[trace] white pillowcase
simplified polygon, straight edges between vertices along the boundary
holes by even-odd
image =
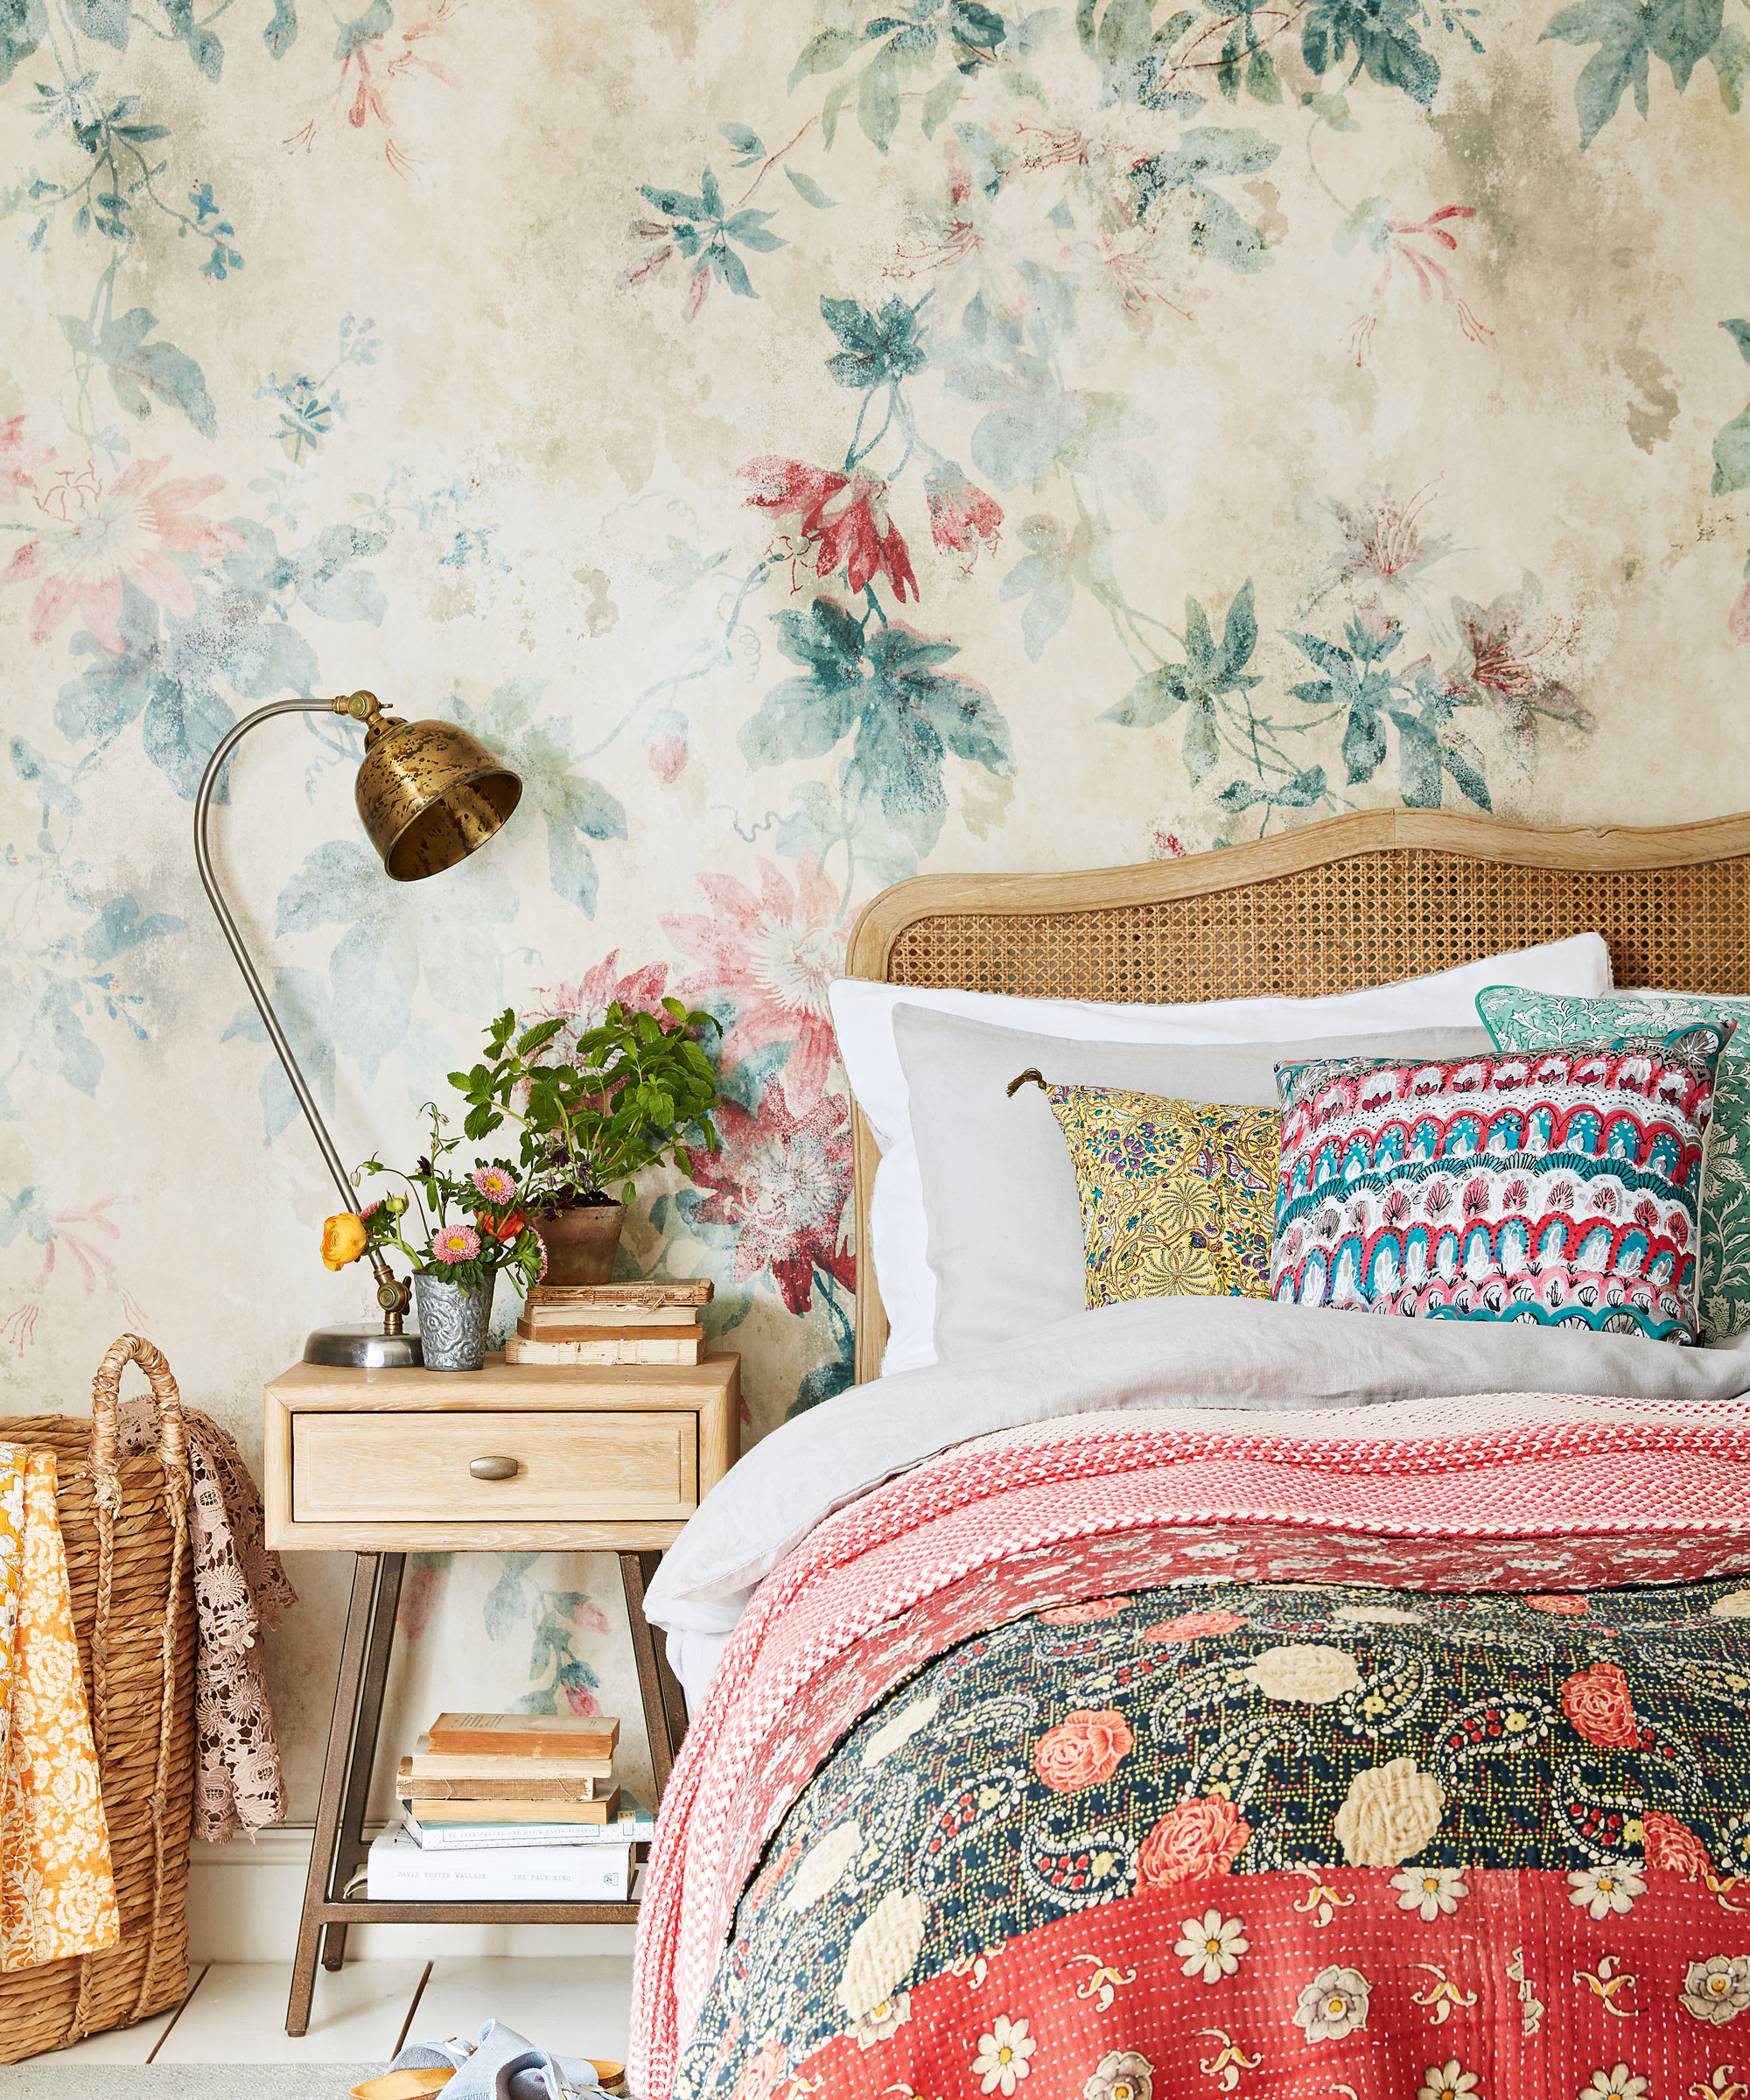
[[[1169,1005],[1042,999],[952,990],[924,990],[861,979],[840,978],[830,987],[830,1004],[849,1082],[881,1154],[870,1202],[870,1248],[858,1250],[859,1258],[872,1258],[890,1326],[883,1375],[934,1364],[936,1282],[927,1260],[927,1224],[906,1086],[894,1036],[893,1012],[901,1004],[963,1015],[993,1026],[1079,1040],[1187,1045],[1260,1042],[1474,1025],[1477,991],[1503,983],[1545,992],[1591,998],[1612,990],[1611,960],[1601,935],[1589,933],[1418,978],[1349,993],[1311,998],[1268,997]]]

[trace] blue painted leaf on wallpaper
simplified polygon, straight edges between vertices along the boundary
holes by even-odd
[[[360,47],[383,35],[392,27],[393,13],[389,0],[370,0],[370,4],[358,18],[340,25],[333,56],[336,61],[345,65]]]
[[[839,1355],[818,1366],[805,1375],[799,1382],[796,1399],[786,1410],[785,1419],[789,1420],[848,1390],[855,1381],[854,1358]]]
[[[489,1639],[498,1642],[508,1639],[526,1614],[522,1587],[524,1573],[541,1558],[537,1553],[500,1553],[500,1574],[485,1600],[482,1612],[483,1622]]]
[[[202,437],[216,438],[216,411],[200,367],[194,359],[169,342],[144,340],[159,325],[156,316],[142,306],[114,317],[95,334],[83,317],[62,314],[56,318],[71,349],[105,366],[116,402],[126,413],[142,420],[150,416],[153,400],[179,409]]]
[[[852,32],[831,28],[815,36],[803,46],[788,76],[788,88],[791,92],[803,78],[836,70],[861,48],[860,39]]]
[[[738,744],[752,769],[821,756],[854,730],[853,760],[886,814],[946,808],[942,767],[948,752],[1003,777],[1012,770],[1009,727],[988,693],[968,680],[943,676],[936,667],[959,653],[953,643],[931,640],[897,623],[868,629],[841,606],[824,597],[814,600],[806,614],[788,611],[774,616],[781,652],[807,669],[774,689],[738,734]]]
[[[1152,157],[1140,163],[1132,172],[1139,215],[1145,214],[1157,198],[1176,190],[1189,190],[1195,201],[1188,237],[1191,247],[1242,274],[1252,274],[1271,261],[1259,232],[1221,192],[1209,186],[1211,180],[1257,173],[1273,164],[1280,150],[1278,144],[1253,130],[1200,128],[1184,133],[1178,150]]]
[[[137,900],[130,893],[108,899],[86,934],[80,950],[85,958],[101,964],[142,943],[186,930],[186,920],[172,914],[154,913],[142,919]]]
[[[1042,514],[1024,519],[1017,536],[1030,550],[1003,579],[998,595],[1004,603],[1021,597],[1028,599],[1022,616],[1023,640],[1029,659],[1039,662],[1047,641],[1065,625],[1073,608],[1072,548],[1055,519]]]
[[[296,0],[275,0],[274,14],[262,32],[263,40],[271,56],[276,60],[284,57],[298,38],[298,30]]]
[[[1425,108],[1431,107],[1441,79],[1438,60],[1421,46],[1418,26],[1419,0],[1314,0],[1302,20],[1302,54],[1309,69],[1318,75],[1342,64],[1351,46],[1355,52],[1355,73],[1364,70],[1377,84],[1399,89]]]
[[[928,344],[918,317],[922,302],[914,306],[899,297],[891,298],[877,314],[856,300],[821,298],[821,314],[844,349],[827,360],[827,368],[838,385],[859,391],[903,380],[921,370],[928,360]]]
[[[767,1087],[788,1063],[794,1046],[787,1041],[774,1041],[719,1074],[719,1094],[751,1116],[757,1116],[760,1101]],[[721,1018],[732,1020],[732,1012]]]
[[[123,608],[118,625],[124,648],[119,656],[85,635],[75,637],[72,648],[91,659],[88,669],[61,687],[56,708],[56,724],[71,740],[106,742],[143,714],[143,747],[184,800],[192,800],[208,756],[236,714],[215,686],[220,678],[244,700],[262,700],[313,689],[317,660],[308,643],[255,592],[226,591],[204,597],[188,620],[162,610],[123,579]]]
[[[130,0],[66,0],[69,18],[75,31],[123,52],[128,48],[130,16]]]
[[[237,719],[234,709],[204,682],[156,679],[142,719],[142,746],[148,759],[164,773],[179,798],[192,802],[212,752]]]
[[[843,849],[846,868],[839,894],[848,900],[859,875],[879,889],[915,874],[939,839],[945,819],[945,810],[886,810],[852,759],[842,764],[836,787],[822,781],[802,782],[794,789],[791,808],[777,822],[774,841],[779,855],[793,859],[808,856],[823,866],[831,852]]]
[[[1040,486],[1059,471],[1092,475],[1108,487],[1126,494],[1152,522],[1163,514],[1161,492],[1147,458],[1156,423],[1121,395],[1066,390],[1054,374],[1052,353],[1074,327],[1073,289],[1033,269],[1026,326],[1032,347],[1024,346],[1020,322],[987,309],[982,298],[975,298],[964,311],[960,335],[941,347],[948,388],[970,401],[996,403],[975,427],[970,450],[982,473],[998,486]]]
[[[1714,466],[1711,493],[1718,495],[1750,486],[1750,404],[1721,429],[1713,440],[1712,453]],[[1750,362],[1750,321],[1732,318],[1720,324],[1732,336],[1746,362]]]
[[[1170,64],[1171,47],[1196,18],[1194,10],[1168,10],[1158,29],[1153,20],[1152,0],[1108,0],[1102,10],[1096,0],[1077,0],[1075,20],[1082,51],[1099,70],[1102,85],[1098,106],[1127,102],[1151,108],[1164,107],[1159,77]]]
[[[1181,752],[1193,786],[1199,784],[1214,768],[1219,759],[1218,704],[1227,695],[1246,693],[1262,681],[1245,670],[1257,640],[1251,579],[1247,579],[1228,607],[1221,643],[1217,644],[1201,603],[1188,597],[1186,602],[1185,662],[1158,665],[1136,682],[1120,701],[1099,718],[1129,728],[1151,728],[1186,709]]]
[[[737,164],[750,164],[765,158],[765,149],[760,135],[746,124],[732,122],[720,124],[718,130],[740,158]]]
[[[0,86],[10,80],[14,68],[31,56],[48,33],[47,16],[42,0],[0,0]]]
[[[836,208],[837,200],[828,194],[817,181],[804,172],[786,167],[785,172],[788,179],[804,201],[817,209]]]
[[[47,836],[49,823],[58,818],[70,822],[83,812],[83,801],[60,775],[62,771],[23,738],[15,736],[10,740],[9,752],[17,777],[37,788],[42,808],[44,835],[38,843],[44,851],[52,849]]]
[[[351,565],[380,554],[388,544],[386,536],[341,523],[324,528],[296,557],[296,591],[300,599],[320,616],[339,620],[359,620],[379,626],[388,607],[386,598],[373,572]]]
[[[360,840],[333,841],[312,852],[279,895],[278,929],[282,934],[326,923],[346,927],[328,958],[333,1041],[356,1065],[366,1086],[374,1085],[383,1059],[397,1048],[406,1033],[420,973],[420,943],[389,900],[392,891],[370,850]],[[480,1000],[489,984],[495,990],[500,974],[496,968],[475,983],[472,997]]]
[[[1741,66],[1732,48],[1723,49],[1723,0],[1579,0],[1550,19],[1542,38],[1599,46],[1578,75],[1574,91],[1583,149],[1616,113],[1625,93],[1632,89],[1636,108],[1644,120],[1649,113],[1648,60],[1656,56],[1668,68],[1677,93],[1685,91],[1695,66],[1706,57],[1713,61],[1723,102],[1734,110],[1741,99]],[[1740,46],[1743,41],[1742,27],[1733,24]]]
[[[80,984],[33,965],[28,970],[19,1004],[18,1056],[42,1076],[60,1078],[77,1090],[94,1099],[104,1064],[102,1052],[85,1032],[84,1022],[88,1008],[88,997]]]
[[[593,917],[598,896],[598,875],[590,844],[628,836],[624,805],[593,777],[576,772],[572,718],[558,714],[536,716],[545,690],[545,681],[521,676],[497,688],[477,714],[455,697],[442,710],[486,744],[523,780],[523,794],[517,816],[524,823],[538,816],[545,826],[550,879],[556,892]]]
[[[222,74],[223,50],[220,37],[205,22],[194,20],[193,0],[157,0],[165,18],[167,39],[184,44],[199,71],[208,80],[216,83]],[[387,0],[379,0],[388,16]]]
[[[1733,21],[1724,27],[1707,56],[1715,71],[1721,102],[1734,115],[1741,112],[1746,82],[1750,82],[1750,40],[1740,23]]]
[[[22,1188],[16,1197],[0,1194],[0,1248],[10,1248],[22,1230],[30,1241],[39,1246],[46,1245],[56,1237],[56,1230],[44,1191],[34,1185]]]
[[[332,1112],[335,1100],[335,1060],[332,1003],[325,981],[313,971],[294,968],[275,970],[273,1003],[301,1068],[324,1106]],[[270,1145],[302,1112],[290,1082],[276,1054],[264,1059],[256,1088],[263,1117],[264,1144]],[[269,1040],[260,1016],[252,1005],[242,1008],[221,1037],[221,1041],[238,1040],[265,1046]]]

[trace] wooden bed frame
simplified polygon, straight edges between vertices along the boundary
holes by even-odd
[[[885,890],[862,914],[849,945],[848,975],[894,984],[1116,1002],[1178,1003],[1242,996],[1330,994],[1446,969],[1488,955],[1596,929],[1608,941],[1617,984],[1750,993],[1750,814],[1656,830],[1580,827],[1535,831],[1471,816],[1397,810],[1342,816],[1239,847],[1144,865],[1050,875],[923,876]],[[855,1376],[876,1377],[889,1329],[871,1260],[858,1258]],[[878,1153],[864,1116],[852,1104],[856,1247],[866,1250],[869,1202]]]

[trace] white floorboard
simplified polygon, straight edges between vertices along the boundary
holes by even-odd
[[[46,2066],[79,2063],[143,2064],[149,2061],[152,2052],[177,2016],[179,2007],[174,2007],[133,2026],[91,2036],[66,2049],[52,2052],[31,2061]],[[204,1971],[199,1966],[191,1970],[191,1984],[199,1984]],[[0,2081],[4,2081],[4,2072],[0,2069]]]
[[[387,2061],[393,2054],[425,1965],[416,1960],[349,1963],[336,1973],[318,1968],[308,2034],[290,2038],[284,2030],[290,1974],[288,1964],[213,1964],[190,1996],[154,2060],[160,2063],[241,2064],[256,2062]]]
[[[408,2040],[437,2040],[455,2034],[474,2037],[486,2020],[494,2019],[521,2033],[533,2043],[557,2054],[625,2062],[627,2054],[632,1968],[630,1959],[556,1957],[434,1960]]]

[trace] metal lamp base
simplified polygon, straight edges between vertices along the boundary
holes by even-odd
[[[310,1333],[302,1356],[305,1363],[354,1368],[418,1368],[424,1363],[421,1338],[418,1334],[388,1334],[381,1323],[354,1323],[322,1327]]]

